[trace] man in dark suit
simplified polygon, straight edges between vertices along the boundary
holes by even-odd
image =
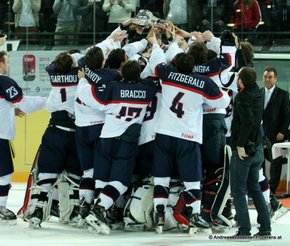
[[[266,137],[268,138],[272,146],[274,143],[286,141],[287,137],[287,133],[289,125],[290,120],[289,107],[289,93],[286,91],[276,86],[277,78],[277,70],[273,67],[268,67],[264,70],[263,79],[265,87],[262,89],[264,97],[264,104],[263,123]],[[279,185],[283,161],[282,156],[272,161],[271,154],[266,152],[265,150],[265,158],[271,162],[270,171],[270,189],[272,193],[275,193],[277,188]]]

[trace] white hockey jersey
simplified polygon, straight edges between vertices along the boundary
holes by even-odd
[[[138,124],[142,124],[146,111],[147,106],[153,98],[156,92],[156,85],[154,80],[150,79],[146,79],[136,83],[113,82],[107,85],[104,91],[100,93],[95,86],[89,84],[86,79],[80,79],[79,90],[80,92],[79,97],[82,102],[91,107],[106,111],[105,121],[100,138],[109,138],[121,136],[128,128],[130,126],[136,123]]]
[[[156,67],[156,74],[162,81],[161,83],[162,87],[161,108],[159,116],[159,120],[156,128],[156,132],[162,134],[197,142],[202,144],[202,130],[203,110],[202,105],[207,104],[211,106],[224,107],[228,106],[229,100],[211,79],[197,74],[185,75],[178,72],[172,65],[161,64]]]
[[[105,112],[87,105],[80,100],[81,95],[79,94],[84,92],[79,89],[79,85],[76,92],[75,109],[75,118],[76,116],[75,124],[80,127],[88,126],[98,124],[103,124],[105,120]],[[84,67],[85,75],[86,80],[97,90],[101,93],[109,82],[113,81],[117,81],[121,80],[121,75],[117,70],[113,69],[104,69],[104,68],[93,71],[87,67],[84,63],[84,59],[82,57],[78,62],[79,67]],[[90,94],[92,93],[88,92]]]
[[[142,125],[140,136],[139,138],[138,145],[141,145],[149,142],[155,139],[155,128],[158,121],[158,117],[161,107],[161,87],[156,89],[158,90],[152,100],[147,107],[146,112]]]
[[[216,57],[211,59],[205,64],[195,66],[194,70],[198,73],[206,76],[210,78],[221,88],[232,89],[236,90],[237,86],[236,85],[236,78],[234,69],[235,61],[234,63],[236,48],[232,46],[226,46],[228,47],[223,47],[222,52],[225,52]],[[207,114],[211,113],[226,114],[226,108],[220,108],[216,106],[213,107],[205,104],[203,108],[204,108],[204,113]],[[230,85],[226,87],[225,84],[227,84],[231,80],[232,80]]]
[[[159,116],[159,120],[156,128],[156,132],[162,134],[200,143],[202,143],[202,130],[203,110],[202,105],[206,104],[223,108],[227,107],[229,103],[229,97],[225,96],[219,88],[211,79],[196,73],[188,75],[179,73],[173,65],[168,65],[163,63],[155,66],[155,75],[161,79],[162,90],[161,103],[161,108]],[[164,59],[164,54],[158,45],[154,45],[152,55],[150,59],[150,63],[154,68],[156,61]],[[159,57],[163,55],[163,59]]]
[[[73,68],[69,73],[63,74],[59,74],[56,70],[54,62],[46,67],[46,72],[47,71],[49,75],[52,88],[49,95],[47,103],[47,108],[50,113],[63,110],[69,112],[73,117],[74,113],[74,105],[76,88],[78,83],[78,77],[77,75],[78,71],[78,67]]]
[[[45,108],[46,104],[47,98],[43,97],[33,96],[24,96],[22,90],[14,80],[6,76],[0,75],[0,123],[1,121],[0,128],[0,138],[2,139],[13,140],[15,137],[15,107],[19,108],[25,113],[31,113],[38,110]]]

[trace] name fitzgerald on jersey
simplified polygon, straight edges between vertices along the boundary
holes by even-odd
[[[168,79],[176,80],[176,81],[192,85],[195,85],[197,87],[202,88],[204,87],[205,81],[195,78],[194,78],[191,76],[179,73],[170,72],[169,76],[168,74]]]
[[[120,90],[120,97],[123,98],[146,98],[146,91],[140,90]]]

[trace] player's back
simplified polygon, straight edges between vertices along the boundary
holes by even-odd
[[[49,112],[53,112],[60,111],[64,110],[71,114],[74,114],[74,105],[76,89],[78,82],[78,76],[77,78],[78,69],[77,67],[73,68],[70,72],[61,74],[57,72],[53,62],[46,69],[49,75],[52,88],[48,98],[47,104],[47,108]]]
[[[161,100],[162,104],[160,113],[159,124],[157,124],[156,132],[167,135],[201,143],[202,141],[202,116],[203,112],[202,105],[205,103],[212,105],[223,107],[227,106],[229,101],[228,98],[223,99],[223,94],[215,83],[211,79],[196,73],[190,74],[182,74],[172,65],[161,64],[156,67],[157,76],[161,79],[162,89],[162,96]]]
[[[154,80],[150,79],[145,79],[135,83],[116,82],[112,83],[110,87],[106,92],[104,96],[104,106],[106,109],[106,113],[105,124],[102,131],[101,137],[107,138],[108,137],[114,137],[119,136],[124,133],[129,126],[136,123],[141,125],[143,121],[146,111],[148,105],[152,100],[156,92],[156,88]]]
[[[75,108],[76,122],[75,122],[77,126],[86,126],[98,124],[103,124],[105,119],[105,113],[97,109],[90,107],[85,104],[79,99],[79,95],[80,91],[77,89],[76,95]],[[121,80],[121,76],[119,72],[115,69],[107,69],[105,68],[97,69],[93,71],[85,65],[84,68],[85,73],[85,77],[90,84],[94,88],[93,91],[98,90],[101,94],[106,87],[106,84],[110,82],[115,81]]]

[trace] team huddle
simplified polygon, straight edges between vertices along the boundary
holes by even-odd
[[[111,229],[121,228],[132,231],[143,230],[155,230],[160,233],[164,230],[187,230],[191,233],[202,230],[222,231],[233,226],[232,220],[229,179],[229,163],[231,156],[231,149],[226,143],[231,127],[233,98],[238,92],[237,82],[238,72],[242,67],[247,66],[240,43],[235,35],[231,33],[230,40],[214,37],[210,31],[189,33],[168,23],[163,26],[158,25],[151,28],[146,38],[131,42],[130,37],[139,31],[138,18],[125,22],[100,43],[88,48],[83,56],[78,52],[63,52],[57,55],[53,62],[46,68],[52,88],[48,98],[24,96],[17,83],[2,72],[0,87],[0,108],[9,107],[10,118],[9,125],[15,125],[15,107],[18,114],[28,113],[45,108],[50,112],[51,116],[36,157],[29,180],[24,205],[17,214],[35,228],[53,216],[57,216],[62,221],[81,228],[90,227],[99,233],[109,234]],[[16,216],[6,206],[13,166],[9,150],[9,140],[14,138],[15,129],[11,129],[5,136],[0,136],[1,154],[5,152],[7,161],[0,173],[0,215],[0,219],[8,221],[16,221]],[[7,54],[3,52],[2,57],[7,60]],[[11,87],[16,93],[8,93]]]

